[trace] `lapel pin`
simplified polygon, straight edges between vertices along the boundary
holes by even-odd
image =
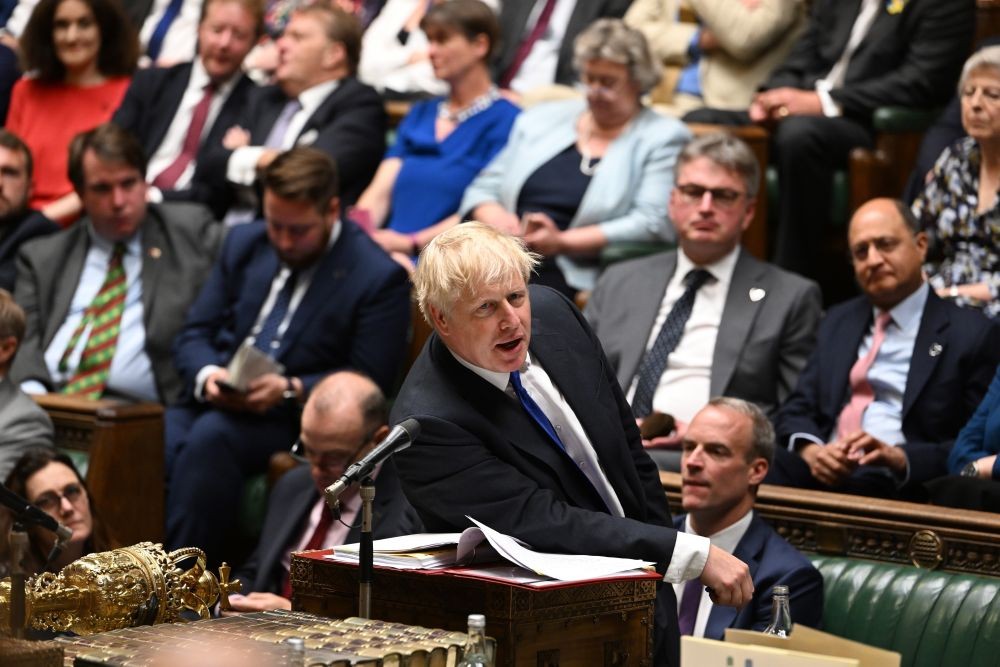
[[[162,253],[161,249],[157,247],[150,247],[148,250],[148,254],[150,258],[154,259],[158,259],[161,257]]]
[[[757,302],[763,299],[766,295],[766,291],[761,288],[754,287],[750,289],[748,294],[751,301],[753,302]]]
[[[931,357],[936,357],[940,355],[943,350],[943,346],[935,341],[930,347],[928,352]]]
[[[295,143],[298,146],[310,146],[318,140],[319,132],[314,128],[313,128],[301,134]]]

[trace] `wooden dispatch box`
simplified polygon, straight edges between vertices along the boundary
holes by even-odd
[[[486,614],[486,634],[497,641],[496,667],[548,667],[580,665],[612,667],[650,666],[653,643],[653,608],[659,576],[567,584],[542,589],[446,574],[376,568],[373,579],[372,614],[375,619],[466,632],[469,613]],[[291,571],[293,609],[336,618],[358,615],[358,566],[323,558],[328,550],[293,553]]]

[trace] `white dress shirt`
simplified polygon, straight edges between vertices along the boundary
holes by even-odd
[[[531,50],[521,65],[510,85],[511,90],[523,93],[538,87],[554,84],[558,66],[559,54],[571,16],[576,5],[576,0],[557,0],[546,30],[533,45]],[[546,0],[536,0],[522,35],[517,36],[518,44],[530,34],[543,10]]]
[[[573,410],[539,362],[532,361],[529,353],[521,370],[522,385],[552,424],[564,445],[567,453],[578,466],[604,500],[610,514],[624,518],[624,511],[614,489],[609,482],[594,448]],[[664,579],[671,583],[699,577],[708,558],[709,540],[696,535],[685,534],[678,531],[674,548]],[[509,393],[510,373],[492,371],[476,366],[453,353],[458,362],[516,401],[516,397]]]
[[[885,3],[881,0],[862,0],[858,15],[853,26],[847,43],[840,57],[825,78],[816,81],[815,88],[820,98],[823,114],[828,117],[842,117],[842,108],[830,95],[831,90],[843,86],[846,73],[850,60],[854,53],[869,31],[877,16],[880,9]]]
[[[156,150],[150,158],[146,174],[147,181],[151,182],[176,160],[181,152],[195,108],[203,98],[210,79],[200,59],[194,59],[188,83],[177,110],[165,135]],[[201,136],[201,141],[210,132],[223,106],[242,75],[242,71],[238,71],[220,86],[213,95]],[[175,189],[184,189],[189,185],[196,166],[196,160],[192,160],[176,182]]]
[[[141,230],[125,243],[125,252],[122,259],[126,278],[126,298],[117,342],[105,390],[138,400],[159,401],[152,365],[145,349],[144,307],[142,300],[142,249]],[[53,383],[61,387],[73,376],[79,363],[88,339],[91,326],[85,328],[68,360],[68,371],[59,372],[59,363],[74,332],[105,281],[114,244],[97,235],[88,221],[89,247],[85,257],[83,268],[66,317],[44,353],[45,362]],[[39,382],[29,381],[22,384],[22,389],[29,393],[45,393],[45,389]]]
[[[747,531],[755,513],[751,509],[746,515],[733,524],[708,537],[712,545],[732,554]],[[692,635],[696,637],[704,637],[707,621],[714,605],[708,592],[704,588],[700,588],[701,598]],[[673,583],[679,611],[685,587],[685,583]],[[690,515],[685,518],[684,534],[695,534],[691,524]]]
[[[699,268],[707,270],[714,277],[699,289],[681,339],[668,358],[667,367],[661,376],[653,397],[653,410],[668,414],[688,424],[694,416],[710,400],[711,371],[717,337],[734,269],[740,250],[739,246],[713,264],[698,267],[682,251],[678,249],[676,270],[668,283],[645,348],[646,353],[652,347],[670,312],[685,290],[684,280],[690,271]],[[627,396],[631,403],[638,381],[638,371],[630,384]]]

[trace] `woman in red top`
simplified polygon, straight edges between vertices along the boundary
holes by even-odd
[[[22,69],[29,74],[14,85],[6,128],[21,137],[31,150],[35,164],[30,205],[53,219],[70,222],[79,212],[80,205],[67,175],[68,147],[74,136],[109,120],[123,98],[137,63],[138,47],[135,32],[116,0],[40,0],[21,37]]]

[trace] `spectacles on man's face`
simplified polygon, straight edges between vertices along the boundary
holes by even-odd
[[[321,452],[311,448],[302,441],[301,437],[294,442],[290,451],[293,457],[301,462],[305,462],[324,470],[342,470],[354,463],[360,453],[372,440],[374,432],[366,435],[360,443],[346,454],[342,451],[331,451]]]
[[[71,505],[76,505],[82,498],[84,494],[84,490],[82,486],[76,483],[71,483],[66,486],[60,491],[50,491],[42,494],[34,500],[33,504],[46,513],[54,513],[61,505],[62,499],[66,499]]]
[[[745,194],[739,191],[728,188],[709,188],[695,184],[689,183],[687,184],[677,184],[674,188],[684,202],[690,204],[698,204],[703,200],[705,193],[711,193],[711,202],[720,208],[732,208]]]

